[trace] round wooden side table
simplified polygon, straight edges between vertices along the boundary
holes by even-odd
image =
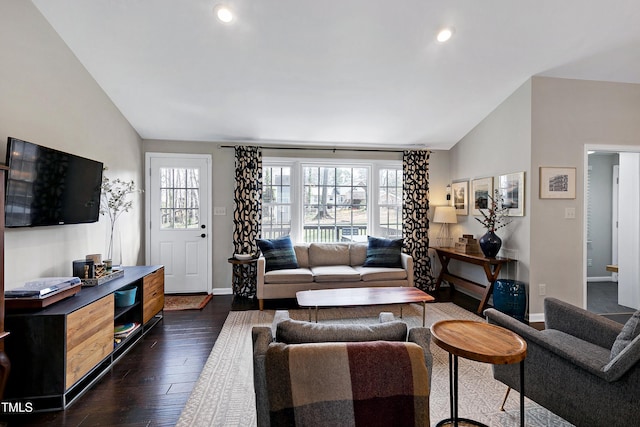
[[[431,327],[432,340],[438,346],[449,352],[450,406],[451,414],[450,418],[440,421],[436,426],[476,426],[487,427],[481,422],[458,417],[458,357],[485,363],[498,364],[507,364],[520,363],[520,424],[524,427],[524,362],[527,351],[527,345],[525,340],[513,332],[500,326],[478,321],[464,320],[445,320],[434,323]]]
[[[253,258],[248,260],[240,260],[232,257],[227,260],[232,266],[232,287],[234,295],[245,297],[255,297],[256,293],[257,277],[257,258]]]

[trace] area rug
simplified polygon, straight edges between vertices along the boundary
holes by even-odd
[[[256,427],[255,401],[253,379],[251,330],[253,326],[272,324],[274,310],[257,311],[231,311],[177,424],[182,427],[225,426]],[[498,410],[506,391],[505,385],[493,379],[491,365],[459,358],[459,416],[476,420],[491,426],[504,427],[519,426],[519,394],[512,390],[505,405],[505,411]],[[432,343],[431,350],[433,355],[432,384],[430,395],[430,418],[432,427],[449,415],[449,398],[448,353]],[[335,323],[377,323],[379,311],[392,311],[397,318],[400,314],[399,306],[377,306],[328,309],[319,311],[319,321]],[[482,320],[481,318],[451,303],[427,304],[426,327],[439,320],[455,318],[460,319]],[[526,425],[538,427],[552,426],[556,427],[572,425],[526,398]],[[412,304],[403,308],[403,319],[409,327],[422,326],[422,305]],[[291,318],[308,321],[309,310],[289,310]]]
[[[186,310],[203,309],[212,298],[212,294],[206,295],[165,295],[164,311],[175,311]]]

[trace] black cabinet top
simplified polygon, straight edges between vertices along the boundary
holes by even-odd
[[[7,312],[6,317],[29,315],[34,316],[45,315],[49,316],[54,315],[66,315],[92,303],[122,288],[139,280],[163,267],[162,265],[154,265],[152,266],[135,266],[123,267],[124,271],[124,275],[111,281],[100,285],[89,287],[82,287],[81,291],[74,295],[40,310]]]

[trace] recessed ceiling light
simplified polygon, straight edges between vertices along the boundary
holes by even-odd
[[[443,43],[447,41],[451,38],[454,33],[454,31],[453,27],[448,27],[440,30],[437,35],[437,41],[441,43]]]
[[[216,16],[221,22],[226,23],[230,23],[234,18],[233,12],[232,11],[228,6],[224,5],[218,5],[214,7],[214,11],[216,14]]]

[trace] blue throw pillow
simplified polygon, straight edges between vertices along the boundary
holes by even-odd
[[[288,269],[293,269],[298,268],[297,260],[290,237],[288,235],[277,239],[257,239],[257,243],[264,256],[266,261],[265,270],[267,272],[275,270]]]
[[[403,239],[397,239],[393,240],[368,236],[368,245],[365,263],[362,265],[365,267],[401,267],[401,251],[403,243]]]

